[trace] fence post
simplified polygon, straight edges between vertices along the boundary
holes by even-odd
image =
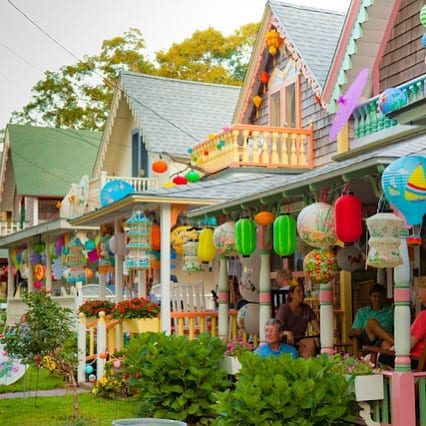
[[[101,357],[102,353],[106,351],[106,329],[105,316],[105,312],[101,311],[99,314],[99,319],[97,323],[97,345],[96,350],[97,354],[96,356],[97,362],[96,360],[97,372],[97,381],[104,375],[105,362],[105,358]]]
[[[84,313],[79,313],[78,332],[78,366],[77,379],[78,383],[85,382],[85,376],[86,354],[86,319]]]

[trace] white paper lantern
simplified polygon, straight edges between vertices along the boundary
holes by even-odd
[[[214,244],[216,248],[218,253],[227,256],[232,256],[236,254],[235,241],[235,222],[229,221],[215,228],[213,236]]]
[[[201,261],[197,256],[198,246],[198,241],[186,241],[183,246],[183,257],[182,270],[185,272],[198,272],[205,271]]]
[[[259,304],[249,303],[245,305],[238,311],[237,320],[239,328],[243,330],[250,335],[259,335]]]
[[[356,246],[347,246],[340,249],[337,254],[337,263],[340,268],[345,271],[352,272],[361,269],[364,263],[364,256],[360,248]]]
[[[118,233],[112,236],[109,242],[109,247],[112,253],[116,254],[120,256],[125,256],[126,252],[125,238],[125,234],[121,232]]]

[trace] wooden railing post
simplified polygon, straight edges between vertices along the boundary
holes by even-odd
[[[78,332],[78,360],[77,379],[78,383],[85,382],[85,376],[86,354],[86,318],[84,313],[79,313]]]
[[[106,351],[106,329],[105,316],[105,312],[101,311],[99,314],[99,318],[97,324],[97,348],[96,350],[97,354],[96,358],[97,376],[98,381],[104,374],[105,363],[105,359],[100,355]]]

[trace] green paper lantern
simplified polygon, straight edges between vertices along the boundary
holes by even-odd
[[[200,180],[201,177],[199,173],[195,170],[189,170],[185,175],[186,178],[189,182],[194,183]]]
[[[422,25],[426,27],[426,5],[424,5],[421,10],[420,13],[420,21],[422,24]]]
[[[292,255],[295,251],[296,247],[296,222],[293,216],[289,215],[281,215],[275,219],[273,226],[273,248],[275,252],[279,255],[283,257]]]
[[[251,255],[256,249],[256,226],[255,222],[251,219],[247,218],[242,218],[236,222],[235,227],[235,243],[237,252],[241,254],[243,257],[247,257]]]

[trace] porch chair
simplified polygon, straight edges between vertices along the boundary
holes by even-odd
[[[283,289],[272,289],[271,292],[271,312],[272,318],[275,318],[276,313],[281,304],[285,303],[287,299],[288,291],[289,290]]]

